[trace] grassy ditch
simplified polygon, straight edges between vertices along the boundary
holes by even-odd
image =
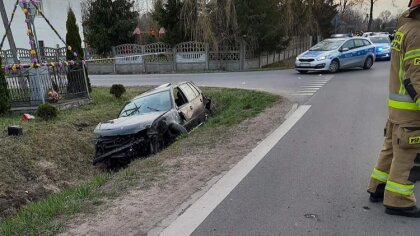
[[[192,135],[182,138],[158,155],[145,159],[139,159],[131,163],[127,168],[116,173],[105,173],[91,165],[93,150],[93,136],[92,132],[97,123],[104,120],[114,118],[125,101],[148,89],[144,87],[127,88],[127,92],[121,100],[114,99],[107,88],[95,88],[92,97],[96,103],[77,109],[61,112],[57,120],[48,123],[39,121],[23,122],[14,116],[6,117],[0,117],[0,129],[4,129],[11,124],[17,124],[24,127],[24,136],[17,138],[8,137],[4,134],[0,134],[0,212],[3,218],[0,224],[0,235],[50,235],[63,230],[66,221],[78,213],[88,213],[107,199],[119,196],[126,190],[134,186],[138,188],[147,188],[157,180],[165,178],[169,174],[162,163],[165,157],[176,155],[181,152],[185,143],[191,143],[210,133],[228,128],[238,124],[246,119],[256,115],[279,100],[279,97],[261,92],[232,89],[204,88],[203,92],[214,100],[217,107],[215,116],[205,125],[195,131]],[[174,167],[181,164],[175,161]],[[209,143],[201,145],[212,145]]]

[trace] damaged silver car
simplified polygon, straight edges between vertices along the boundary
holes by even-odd
[[[94,165],[98,163],[104,163],[109,167],[114,165],[127,163],[133,158],[155,154],[174,141],[178,136],[186,134],[196,127],[206,121],[211,111],[211,100],[204,96],[199,88],[191,81],[174,84],[165,84],[134,98],[125,104],[116,119],[100,123],[94,130],[96,137]]]

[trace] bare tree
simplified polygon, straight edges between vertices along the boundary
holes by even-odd
[[[369,14],[368,27],[368,31],[370,31],[372,30],[373,16],[374,6],[377,1],[378,3],[378,0],[354,0],[355,4],[368,4],[369,6]]]
[[[379,16],[379,20],[380,19],[384,22],[389,22],[392,15],[392,13],[388,10],[384,10],[386,11],[381,12]]]

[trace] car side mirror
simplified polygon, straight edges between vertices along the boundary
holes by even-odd
[[[345,52],[349,51],[349,48],[343,48],[342,47],[341,52]]]

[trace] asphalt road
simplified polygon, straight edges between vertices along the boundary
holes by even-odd
[[[385,215],[383,205],[369,203],[366,187],[372,169],[383,141],[383,130],[387,114],[388,63],[377,63],[371,71],[355,70],[337,74],[306,103],[312,106],[308,112],[250,173],[206,219],[195,231],[192,235],[365,235],[418,235],[420,231],[420,220]],[[418,187],[415,194],[420,197]],[[297,76],[289,71],[291,77]]]

